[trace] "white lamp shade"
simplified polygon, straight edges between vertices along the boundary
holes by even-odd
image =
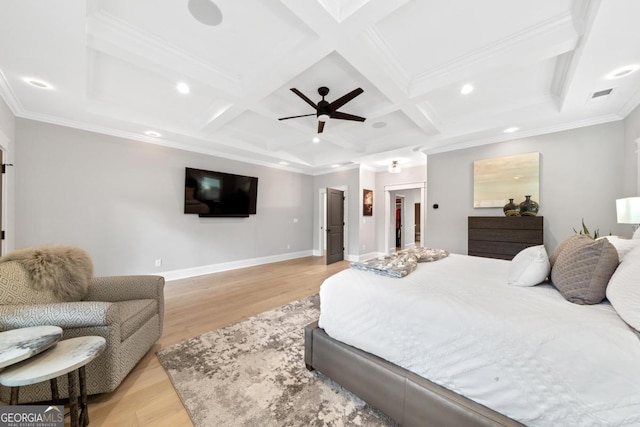
[[[616,199],[617,222],[624,224],[640,224],[640,197],[628,197],[630,198]]]
[[[318,120],[321,122],[325,122],[329,120],[330,116],[327,114],[323,114],[325,113],[318,115]]]

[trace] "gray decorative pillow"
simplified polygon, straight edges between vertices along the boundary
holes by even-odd
[[[551,280],[566,300],[578,304],[598,304],[604,299],[607,285],[618,265],[618,254],[615,248],[607,239],[593,240],[582,235],[580,239],[573,239],[566,244],[558,256],[551,270]]]
[[[559,255],[565,248],[573,245],[577,243],[582,240],[587,241],[593,240],[589,237],[584,235],[574,234],[559,243],[555,249],[549,257],[550,266],[553,267]]]

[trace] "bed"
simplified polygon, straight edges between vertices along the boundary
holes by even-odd
[[[370,272],[348,269],[326,279],[320,290],[321,312],[318,324],[310,325],[305,329],[305,361],[309,369],[316,369],[344,386],[403,425],[474,425],[537,426],[570,425],[589,426],[612,425],[640,425],[640,340],[637,331],[624,322],[608,301],[593,305],[580,305],[569,302],[550,284],[531,287],[508,286],[507,280],[509,261],[453,254],[438,261],[421,264],[410,274],[400,279],[379,276]]]

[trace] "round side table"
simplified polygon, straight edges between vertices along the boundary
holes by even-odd
[[[11,387],[11,405],[17,405],[19,397],[19,387],[45,381],[51,380],[52,398],[58,401],[58,395],[56,378],[62,375],[67,374],[71,423],[71,427],[85,426],[89,424],[87,404],[85,365],[98,356],[105,348],[106,342],[103,337],[93,336],[84,336],[60,341],[52,348],[20,363],[11,366],[0,372],[0,384]],[[78,390],[77,383],[79,383],[80,393],[80,405],[78,401]]]
[[[29,358],[51,347],[62,338],[62,329],[57,326],[35,326],[0,332],[0,369]]]

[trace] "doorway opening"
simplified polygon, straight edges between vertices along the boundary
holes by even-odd
[[[426,219],[424,209],[416,208],[416,205],[424,206],[426,202],[426,183],[422,182],[412,183],[384,186],[385,208],[385,253],[391,253],[397,250],[423,245],[425,238],[425,225]],[[396,203],[399,198],[400,204]]]
[[[404,241],[404,235],[403,231],[405,218],[404,217],[404,196],[396,195],[395,198],[395,243],[396,251],[402,250],[405,244]]]
[[[419,202],[414,204],[414,237],[415,245],[417,246],[421,246],[421,231],[420,227],[421,207],[421,202],[420,204]]]

